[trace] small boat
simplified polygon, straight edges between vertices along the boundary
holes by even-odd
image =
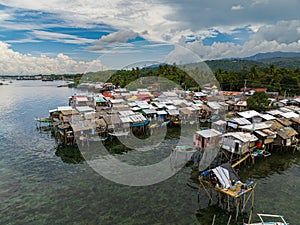
[[[59,84],[61,85],[57,85],[57,87],[68,87],[68,84]]]
[[[244,223],[244,225],[288,225],[288,224],[285,220],[283,216],[279,215],[265,214],[257,214],[261,221],[260,222],[250,223]],[[277,221],[279,222],[274,221],[270,222],[266,222],[263,218],[270,218],[277,220]],[[280,221],[278,221],[278,220],[282,220]],[[272,219],[268,219],[270,220]]]
[[[53,126],[53,122],[54,122],[52,118],[43,118],[37,117],[39,118],[35,118],[36,123],[37,121],[37,125],[39,128],[46,127],[51,127]]]
[[[54,81],[54,79],[50,78],[43,78],[42,80],[43,82]]]
[[[252,155],[255,157],[267,157],[271,155],[271,153],[265,150],[261,150],[255,149],[257,150],[253,151]]]

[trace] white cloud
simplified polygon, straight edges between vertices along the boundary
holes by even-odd
[[[6,41],[6,43],[11,43],[9,44],[16,43],[36,43],[41,42],[39,40],[35,40],[31,38],[23,38],[25,39],[10,40]]]
[[[3,11],[0,11],[0,20],[1,22],[7,20],[11,19],[12,18],[11,15]]]
[[[253,55],[257,53],[263,52],[282,51],[296,52],[300,52],[300,41],[294,42],[288,44],[284,43],[280,43],[274,40],[272,41],[267,41],[265,40],[261,41],[251,40],[244,43],[244,45],[236,45],[232,43],[223,43],[217,42],[210,46],[204,46],[201,42],[185,43],[184,46],[200,56],[199,57],[203,60],[214,59],[228,58],[235,57],[245,57]]]
[[[112,0],[108,1],[78,0],[71,1],[67,0],[0,0],[0,4],[6,5],[18,8],[48,12],[63,20],[61,24],[37,24],[15,24],[15,29],[29,29],[34,30],[32,34],[44,40],[54,40],[66,43],[90,43],[90,39],[79,38],[75,36],[41,31],[43,27],[60,26],[67,27],[94,28],[102,24],[120,32],[112,33],[97,40],[89,50],[100,50],[104,53],[137,50],[131,49],[105,49],[106,45],[111,44],[115,47],[131,38],[133,39],[138,33],[146,39],[161,42],[174,43],[178,42],[194,51],[204,59],[248,56],[258,52],[277,51],[300,51],[299,46],[299,0],[289,0],[288,4],[281,0],[251,0],[240,5],[234,0],[222,1],[214,0],[206,1],[192,0],[187,3],[181,0],[150,0],[146,1],[136,0]],[[234,33],[236,28],[244,28],[248,27],[255,33],[242,45],[236,45],[232,43],[215,43],[211,46],[204,46],[201,41],[208,37],[213,37],[217,31],[229,35]],[[14,30],[14,22],[3,21],[0,25]],[[187,39],[195,41],[191,43],[185,43]]]
[[[277,23],[269,25],[264,25],[259,28],[255,34],[250,37],[254,40],[261,41],[267,40],[265,41],[272,41],[274,40],[280,43],[288,43],[297,42],[300,38],[299,30],[300,28],[300,21],[298,20],[294,20],[290,21],[278,21]]]
[[[136,38],[139,34],[130,30],[126,30],[124,31],[120,31],[108,34],[109,35],[103,36],[98,40],[92,42],[93,45],[87,48],[92,51],[97,51],[104,50],[107,46],[112,47],[121,46],[119,45],[124,45],[128,40],[132,40]]]
[[[38,30],[35,30],[31,32],[36,38],[44,40],[48,40],[60,42],[72,44],[80,44],[89,43],[93,42],[93,39],[81,38],[73,35],[58,33],[54,32],[50,32]]]
[[[156,41],[165,41],[176,42],[183,36],[187,36],[193,34],[201,37],[206,35],[207,29],[211,28],[215,28],[221,32],[224,30],[230,31],[237,27],[251,26],[255,29],[259,29],[262,25],[274,23],[276,20],[285,18],[299,20],[299,15],[298,11],[299,5],[299,0],[290,0],[288,4],[280,0],[268,1],[270,0],[251,0],[241,5],[236,4],[236,0],[221,1],[216,0],[206,1],[201,1],[193,0],[188,3],[180,0],[150,0],[146,1],[136,0],[129,1],[125,0],[96,1],[92,0],[38,0],[0,0],[0,3],[13,7],[40,11],[52,13],[60,19],[64,20],[64,26],[86,28],[90,28],[100,24],[106,24],[118,30],[131,30],[140,34],[147,29],[148,33],[143,35],[145,38]],[[233,11],[243,9],[242,14]],[[217,2],[218,7],[215,7]]]
[[[73,1],[65,0],[39,0],[41,1],[29,0],[25,1],[21,0],[0,0],[0,3],[13,7],[34,10],[38,10],[53,13],[57,15],[57,17],[64,20],[66,26],[89,28],[98,24],[107,24],[117,29],[126,29],[133,30],[136,32],[141,33],[146,30],[152,31],[147,35],[153,39],[162,39],[161,35],[169,31],[181,22],[167,19],[168,15],[174,12],[174,7],[162,4],[157,4],[153,1],[137,1],[115,0],[105,1],[83,0],[77,0]]]
[[[240,10],[244,8],[240,5],[234,5],[236,6],[232,6],[231,9],[232,10]]]
[[[87,61],[77,61],[68,56],[61,53],[56,56],[52,58],[45,55],[35,56],[28,54],[22,54],[11,49],[7,43],[0,41],[0,74],[7,75],[16,75],[21,73],[24,74],[50,74],[54,73],[58,74],[73,73],[82,73],[90,71],[100,71],[103,67],[100,60]]]

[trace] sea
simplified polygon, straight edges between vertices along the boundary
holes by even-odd
[[[97,225],[116,224],[128,225],[139,224],[189,224],[211,225],[215,216],[215,225],[226,225],[231,214],[214,203],[210,203],[205,191],[201,189],[197,180],[197,173],[191,164],[186,165],[173,176],[161,182],[146,186],[130,186],[116,183],[105,178],[93,170],[81,155],[79,149],[75,147],[65,147],[58,145],[50,130],[42,130],[37,128],[35,118],[49,116],[48,110],[68,105],[68,97],[81,91],[65,87],[58,88],[62,81],[45,82],[39,81],[23,81],[13,80],[12,83],[0,86],[0,224],[6,225],[29,224],[78,224],[82,225],[93,224]],[[300,153],[291,151],[279,152],[274,151],[270,157],[258,159],[254,165],[250,163],[238,167],[238,173],[243,181],[253,181],[256,185],[252,221],[258,220],[256,213],[263,213],[283,215],[290,224],[300,224],[300,194],[298,193],[300,185]],[[131,151],[116,154],[121,158],[130,158],[132,163],[140,163],[148,154],[131,157]],[[236,223],[233,214],[229,224],[242,224],[243,220],[248,222],[249,207]],[[171,144],[163,149],[155,149],[159,151],[170,151]]]

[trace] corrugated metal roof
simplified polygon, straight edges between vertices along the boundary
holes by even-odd
[[[247,142],[251,141],[250,142],[256,141],[259,139],[254,135],[249,134],[251,133],[235,132],[229,132],[231,133],[227,133],[222,136],[225,137],[231,136],[243,142]]]
[[[158,113],[156,114],[161,115],[166,115],[167,113],[167,112],[163,110],[160,110],[156,112]]]
[[[244,130],[252,131],[266,129],[271,127],[273,125],[269,124],[263,122],[261,123],[255,123],[248,125],[241,126],[240,128]]]
[[[289,127],[285,127],[281,129],[277,132],[278,135],[284,139],[287,139],[292,137],[298,134],[298,132],[296,132],[293,128]]]
[[[171,115],[179,115],[179,110],[175,109],[171,109],[173,110],[168,110],[168,114]]]
[[[214,129],[207,129],[205,130],[197,131],[196,133],[201,136],[205,138],[208,138],[222,135],[222,133]]]
[[[263,137],[267,137],[276,138],[276,133],[272,131],[269,129],[262,129],[264,130],[255,131],[255,133],[256,133]]]
[[[236,123],[240,125],[248,125],[252,123],[248,120],[244,118],[232,118],[227,122],[232,122]]]
[[[223,107],[217,102],[207,102],[207,105],[211,108],[215,110],[220,109]]]
[[[258,116],[261,114],[254,110],[248,110],[250,111],[238,112],[237,113],[237,114],[244,118],[248,119],[254,117],[254,116]]]
[[[277,110],[270,110],[272,111],[268,111],[267,113],[274,116],[274,115],[278,115],[282,113],[281,111]]]
[[[273,120],[277,119],[273,116],[269,114],[260,114],[260,118],[261,117],[264,119],[270,121],[268,120]]]
[[[281,116],[289,119],[290,118],[296,118],[300,116],[296,113],[292,112],[287,112],[285,113],[280,114]]]

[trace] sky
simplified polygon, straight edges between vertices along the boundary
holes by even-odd
[[[0,0],[0,75],[84,73],[90,71],[96,71],[108,69],[121,69],[133,65],[142,65],[148,62],[186,63],[214,59],[251,56],[257,53],[277,51],[300,52],[300,0],[222,0],[126,0],[34,0]]]

